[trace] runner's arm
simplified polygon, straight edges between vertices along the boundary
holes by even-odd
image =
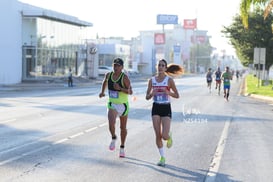
[[[99,95],[100,98],[105,96],[105,92],[104,94],[107,85],[108,79],[110,73],[107,73],[107,75],[106,73],[102,82],[101,89],[101,91]]]
[[[179,94],[174,81],[171,77],[169,80],[169,84],[170,90],[168,91],[167,89],[166,92],[167,94],[174,98],[179,98]]]
[[[148,100],[152,98],[153,97],[152,88],[152,79],[149,79],[146,93],[146,100]]]

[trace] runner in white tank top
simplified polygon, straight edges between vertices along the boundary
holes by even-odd
[[[167,63],[164,59],[158,60],[157,69],[157,75],[149,79],[146,94],[146,99],[148,100],[153,98],[153,105],[151,113],[152,117],[154,131],[156,136],[156,144],[158,148],[160,156],[160,161],[156,164],[160,166],[165,166],[165,157],[163,145],[163,140],[167,141],[167,146],[169,149],[172,145],[172,138],[170,130],[172,114],[170,101],[170,97],[179,98],[179,94],[176,87],[174,80],[167,75],[172,74],[174,75],[183,73],[183,68],[178,65],[168,65],[167,67]]]

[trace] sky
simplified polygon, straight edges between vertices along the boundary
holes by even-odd
[[[239,6],[240,0],[176,0],[96,0],[98,1],[90,0],[19,0],[19,1],[47,9],[74,16],[82,20],[93,23],[90,34],[95,38],[97,34],[101,37],[123,37],[127,39],[138,36],[140,31],[147,30],[162,30],[162,25],[156,24],[156,18],[158,14],[177,15],[178,17],[178,23],[183,24],[183,19],[193,19],[197,18],[197,26],[198,30],[207,30],[210,37],[210,44],[218,50],[226,50],[227,54],[234,54],[233,48],[229,45],[228,41],[221,32],[224,26],[228,26],[232,23],[232,19],[239,11]],[[165,29],[171,29],[174,25],[165,25]]]

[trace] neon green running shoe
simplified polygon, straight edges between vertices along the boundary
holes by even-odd
[[[167,148],[171,148],[172,146],[173,141],[172,138],[172,133],[169,133],[169,137],[167,141]]]
[[[165,157],[160,157],[160,159],[158,163],[156,164],[159,166],[160,166],[164,167],[165,165]]]

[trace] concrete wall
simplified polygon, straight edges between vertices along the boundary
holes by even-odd
[[[0,0],[0,21],[1,25],[0,44],[0,84],[13,84],[21,82],[22,74],[22,61],[21,54],[22,56],[21,41],[21,17],[19,3],[15,0]]]
[[[155,59],[153,56],[154,52],[154,33],[152,32],[141,33],[142,46],[141,44],[143,51],[143,62],[148,64],[144,67],[143,67],[141,71],[144,73],[151,74],[152,74],[154,69],[156,60]]]

